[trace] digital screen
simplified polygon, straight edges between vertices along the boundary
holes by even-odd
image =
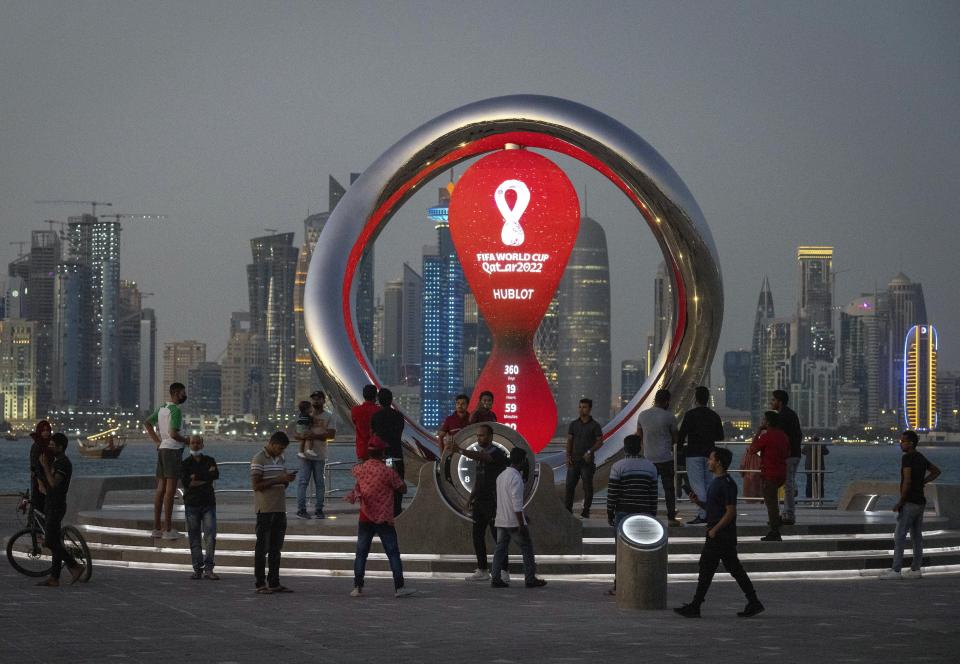
[[[499,421],[519,432],[536,454],[546,446],[556,429],[557,413],[551,390],[533,350],[533,337],[559,284],[577,237],[580,219],[579,202],[573,185],[556,164],[539,154],[521,149],[507,149],[492,153],[473,164],[459,180],[449,202],[450,231],[468,283],[493,337],[493,350],[475,386],[472,409],[482,391],[489,390],[494,396],[494,409]]]

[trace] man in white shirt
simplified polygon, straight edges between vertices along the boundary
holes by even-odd
[[[504,588],[510,585],[501,579],[501,571],[505,568],[511,539],[516,538],[522,553],[526,588],[538,588],[546,585],[546,581],[536,576],[536,564],[532,541],[527,525],[528,521],[523,512],[523,481],[520,469],[526,462],[526,451],[520,448],[513,448],[510,453],[510,466],[499,474],[496,482],[497,508],[495,523],[497,530],[497,545],[493,559],[491,575],[491,586],[495,588]]]
[[[655,394],[654,407],[641,412],[638,417],[636,434],[641,437],[643,452],[643,456],[654,463],[659,474],[664,491],[668,522],[672,526],[684,525],[677,517],[676,502],[674,448],[680,439],[675,417],[669,409],[671,396],[669,390],[661,389]]]
[[[180,407],[187,399],[186,388],[182,383],[176,382],[169,386],[170,400],[153,412],[143,423],[148,435],[158,447],[156,474],[157,482],[154,503],[154,529],[152,533],[153,538],[174,539],[181,537],[181,533],[172,528],[172,516],[174,497],[176,492],[183,451],[188,440],[180,432],[184,425],[182,412]],[[161,525],[161,512],[164,519]]]

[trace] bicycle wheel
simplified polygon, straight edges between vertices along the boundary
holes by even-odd
[[[32,577],[41,577],[50,575],[52,564],[49,551],[42,548],[41,543],[42,534],[29,528],[25,528],[19,531],[9,538],[6,548],[7,558],[14,569],[23,574]]]
[[[78,529],[72,526],[64,526],[62,530],[63,536],[63,542],[66,549],[78,562],[84,565],[84,572],[79,580],[83,582],[89,581],[92,574],[92,560],[87,543]]]

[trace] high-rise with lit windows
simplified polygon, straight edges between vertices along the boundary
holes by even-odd
[[[903,356],[903,410],[906,427],[918,431],[934,431],[938,425],[937,402],[937,359],[939,340],[935,326],[928,324],[912,326],[905,337]]]

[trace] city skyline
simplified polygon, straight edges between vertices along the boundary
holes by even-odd
[[[66,219],[89,209],[35,205],[32,201],[62,197],[112,200],[115,210],[148,210],[169,215],[165,221],[123,225],[121,277],[154,294],[158,342],[202,339],[215,357],[227,347],[229,313],[246,308],[247,239],[261,235],[265,226],[296,232],[307,210],[323,210],[325,174],[361,170],[402,135],[430,117],[478,98],[513,92],[552,94],[586,102],[629,126],[656,147],[686,182],[700,204],[716,241],[724,274],[727,313],[712,372],[716,380],[725,350],[748,347],[755,291],[766,274],[776,294],[794,293],[796,272],[786,269],[798,245],[833,245],[837,251],[835,307],[903,272],[924,286],[928,309],[943,341],[939,362],[944,369],[960,367],[960,314],[951,305],[952,263],[946,238],[959,211],[950,187],[958,171],[958,141],[947,120],[958,99],[956,44],[957,7],[945,4],[907,13],[894,4],[872,4],[868,12],[844,7],[763,7],[748,21],[729,2],[706,8],[653,4],[645,10],[644,23],[672,28],[639,44],[628,37],[636,11],[610,3],[606,12],[553,4],[511,6],[516,18],[506,33],[487,25],[479,8],[436,6],[430,15],[448,28],[440,39],[424,38],[422,26],[398,8],[326,14],[301,6],[272,14],[256,7],[226,15],[208,7],[176,12],[128,7],[109,12],[59,3],[10,8],[3,26],[4,83],[0,224],[10,240],[25,240],[48,219]],[[564,163],[588,210],[607,233],[611,250],[612,367],[643,355],[631,331],[653,332],[653,305],[635,306],[634,283],[647,293],[661,256],[647,235],[637,231],[638,214],[600,177]],[[435,180],[404,205],[378,241],[399,250],[376,253],[377,293],[386,277],[398,275],[403,261],[416,265],[425,240],[421,211],[432,203]],[[555,40],[529,49],[537,16],[550,12]],[[571,53],[561,44],[586,37],[595,41],[596,54]],[[603,70],[624,72],[634,91],[591,74]],[[129,37],[111,45],[90,37],[112,28]],[[346,75],[356,66],[377,72],[373,81]],[[0,257],[8,263],[18,257],[16,247],[3,244]],[[263,45],[282,36],[287,50],[278,54]],[[403,43],[417,43],[418,68],[402,67],[415,53]],[[468,39],[456,23],[471,22],[477,37]],[[444,95],[432,94],[442,80]]]

